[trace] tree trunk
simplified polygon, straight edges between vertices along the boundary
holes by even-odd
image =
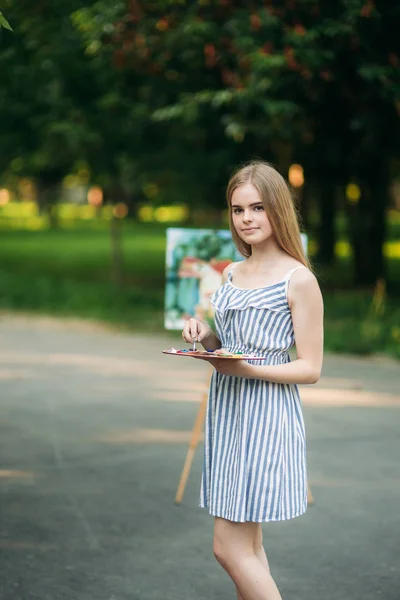
[[[122,223],[120,219],[113,217],[110,221],[111,247],[111,280],[118,286],[123,284],[123,261],[122,238]]]
[[[328,177],[323,176],[319,186],[319,195],[318,199],[319,209],[319,223],[317,240],[318,244],[318,250],[317,259],[319,263],[326,265],[333,265],[335,258],[335,248],[336,236],[335,227],[336,205],[336,189],[335,182]]]
[[[41,179],[38,182],[38,202],[40,211],[47,214],[49,218],[49,224],[52,229],[58,228],[57,203],[60,187],[60,183]]]
[[[110,220],[110,235],[111,267],[110,278],[113,283],[118,286],[122,285],[124,280],[124,266],[122,240],[122,229],[123,225],[122,220],[114,216]],[[114,205],[122,201],[120,187],[118,183],[113,182],[113,183],[104,188],[104,198],[105,202]]]
[[[361,197],[358,203],[350,207],[348,212],[350,237],[354,256],[354,274],[355,284],[359,286],[367,286],[374,285],[379,278],[385,279],[385,263],[383,253],[383,247],[386,231],[386,211],[388,195],[388,180],[384,169],[380,164],[375,164],[373,169],[360,180]]]

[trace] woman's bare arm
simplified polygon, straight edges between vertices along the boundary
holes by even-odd
[[[289,287],[288,296],[289,305],[291,309],[294,331],[297,359],[287,364],[266,366],[252,366],[253,377],[277,383],[316,383],[319,379],[322,367],[323,353],[323,300],[317,280],[311,272],[302,269],[295,272],[292,276]]]

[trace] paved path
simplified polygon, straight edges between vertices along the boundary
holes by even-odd
[[[232,583],[212,556],[212,516],[197,507],[203,448],[198,448],[181,507],[173,503],[195,415],[209,373],[204,363],[160,355],[160,349],[181,343],[175,334],[151,337],[120,333],[79,322],[61,323],[47,319],[12,318],[2,315],[0,323],[0,600],[222,600],[235,599]],[[310,482],[316,502],[301,519],[264,526],[265,547],[277,582],[286,600],[400,600],[400,379],[398,362],[327,356],[320,383],[302,388],[308,436]]]

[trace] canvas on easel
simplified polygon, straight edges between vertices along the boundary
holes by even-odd
[[[210,295],[221,286],[223,269],[229,264],[243,259],[234,245],[230,231],[223,230],[177,228],[167,228],[166,268],[165,313],[164,325],[167,330],[182,330],[186,319],[193,317],[203,320],[212,320],[213,316]]]

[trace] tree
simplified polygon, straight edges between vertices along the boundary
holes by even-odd
[[[47,203],[56,193],[55,189],[65,174],[72,169],[76,160],[82,153],[82,141],[89,135],[79,109],[81,87],[79,77],[82,71],[79,54],[80,48],[79,39],[73,28],[68,26],[70,2],[48,3],[9,2],[9,12],[16,26],[14,36],[0,39],[0,67],[2,74],[2,85],[0,91],[0,107],[3,132],[0,141],[0,171],[30,176],[36,179],[41,191],[40,197]],[[46,12],[45,20],[42,11]]]
[[[2,75],[2,85],[0,91],[0,115],[2,122],[2,135],[0,139],[0,172],[33,177],[39,186],[39,200],[44,207],[51,207],[57,196],[60,183],[65,175],[76,170],[79,164],[88,164],[93,178],[103,185],[109,195],[122,194],[118,188],[130,177],[133,133],[129,120],[129,99],[118,94],[118,76],[112,64],[104,70],[104,63],[98,64],[82,46],[81,37],[73,23],[72,14],[83,3],[77,1],[49,0],[39,3],[9,0],[9,12],[15,25],[15,35],[8,38],[2,36],[0,40],[0,68]]]
[[[97,2],[83,14],[87,43],[114,49],[114,57],[125,78],[139,88],[136,93],[145,101],[144,112],[157,122],[172,126],[178,124],[190,131],[202,130],[205,147],[213,145],[208,140],[216,139],[227,146],[227,166],[253,155],[272,158],[284,172],[291,160],[298,157],[303,161],[310,178],[320,185],[320,255],[327,263],[333,258],[335,202],[335,187],[343,187],[351,176],[360,181],[364,192],[357,209],[357,219],[350,220],[357,284],[370,284],[384,273],[382,246],[385,232],[384,223],[387,172],[392,158],[398,153],[398,133],[399,87],[395,82],[398,63],[396,37],[399,24],[399,9],[391,3],[356,0],[334,4],[326,0],[294,1],[241,8],[229,0],[179,3],[172,0],[166,2],[130,1],[122,17],[99,27],[93,15],[106,15],[106,2]],[[212,150],[208,155],[211,165],[213,156]]]

